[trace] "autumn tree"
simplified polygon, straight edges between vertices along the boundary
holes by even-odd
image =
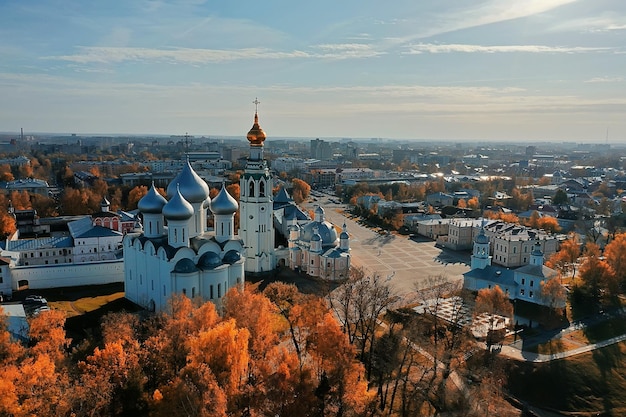
[[[467,202],[467,206],[472,209],[476,209],[480,208],[480,202],[478,198],[479,197],[471,197]]]
[[[297,178],[293,178],[292,183],[293,187],[292,192],[292,197],[296,204],[300,204],[308,199],[310,194],[311,188],[309,184],[304,181]]]
[[[504,222],[510,223],[514,223],[519,224],[519,218],[513,213],[507,213],[499,211],[495,212],[487,209],[484,213],[484,217],[494,220],[500,220]]]
[[[11,169],[10,165],[6,164],[1,164],[0,167],[0,181],[5,181],[9,182],[14,180],[14,176]]]
[[[137,208],[137,205],[140,199],[147,194],[148,190],[147,186],[140,185],[136,186],[129,191],[127,202],[127,209],[130,210]]]
[[[576,234],[573,233],[568,236],[568,238],[560,244],[560,249],[550,257],[546,263],[546,265],[563,273],[571,269],[572,273],[572,278],[574,278],[576,273],[576,266],[580,255],[581,247],[579,240]]]
[[[550,233],[555,233],[560,232],[561,228],[558,222],[557,218],[550,216],[545,216],[538,219],[535,224],[535,228],[544,230]]]
[[[565,305],[566,297],[566,293],[564,288],[560,281],[560,277],[556,277],[551,279],[541,281],[541,295],[543,299],[547,301],[551,309],[554,310],[561,307]]]
[[[584,260],[579,271],[579,276],[582,282],[582,288],[595,304],[599,304],[602,300],[603,296],[611,297],[616,295],[618,287],[616,276],[607,261],[601,258],[599,247],[594,243],[588,241],[583,254]]]
[[[100,203],[102,200],[102,195],[96,194],[87,188],[76,189],[76,188],[67,187],[63,192],[60,203],[61,203],[61,209],[63,214],[68,215],[91,214],[100,211]]]
[[[504,338],[504,332],[497,332],[496,327],[498,323],[503,324],[504,319],[512,319],[513,315],[513,307],[507,296],[497,284],[492,288],[486,288],[479,290],[475,301],[474,312],[476,316],[483,314],[487,314],[488,318],[489,326],[486,343],[489,351],[493,344],[501,343]]]
[[[615,235],[614,239],[609,242],[605,248],[604,253],[607,262],[611,268],[613,273],[620,284],[622,288],[626,288],[626,233],[620,233]]]

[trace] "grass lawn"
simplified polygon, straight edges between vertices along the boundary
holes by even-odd
[[[541,364],[511,362],[510,374],[508,388],[512,394],[537,406],[572,413],[578,416],[626,416],[626,365],[626,343],[619,343],[601,349],[564,359]]]
[[[575,349],[584,345],[597,343],[626,333],[626,322],[621,318],[612,318],[601,323],[596,324],[580,330],[569,332],[562,336],[553,339],[545,343],[528,348],[526,351],[543,354],[550,354],[562,352]]]

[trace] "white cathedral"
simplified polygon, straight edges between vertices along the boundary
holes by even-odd
[[[293,216],[287,221],[289,247],[275,247],[275,206],[272,193],[273,183],[263,149],[266,134],[259,125],[257,112],[255,112],[254,123],[247,135],[250,146],[250,153],[244,173],[240,180],[240,204],[228,192],[224,186],[214,199],[209,198],[209,188],[206,182],[195,173],[188,160],[179,175],[167,186],[167,199],[160,195],[153,184],[149,191],[138,203],[138,208],[143,216],[142,230],[129,233],[124,237],[124,274],[126,298],[152,312],[166,309],[168,299],[176,293],[218,304],[229,289],[236,286],[243,288],[246,273],[257,274],[271,271],[281,264],[305,272],[309,275],[333,280],[347,277],[350,265],[349,238],[345,225],[339,240],[333,225],[324,220],[324,210],[320,207],[316,208],[314,221],[305,216]],[[293,213],[295,205],[283,191],[279,212],[284,215],[285,211]],[[234,229],[234,214],[240,209],[240,227],[237,235]],[[207,227],[209,210],[214,219],[213,231]]]

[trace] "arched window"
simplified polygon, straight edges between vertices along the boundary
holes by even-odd
[[[260,190],[259,191],[259,196],[261,197],[265,197],[265,181],[261,181],[259,185]]]
[[[252,181],[250,181],[249,186],[249,195],[250,197],[254,197],[255,196],[254,189],[254,182]]]

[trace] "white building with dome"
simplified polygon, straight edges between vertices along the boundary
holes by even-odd
[[[492,265],[489,253],[490,242],[485,232],[484,222],[474,241],[470,264],[471,270],[464,274],[464,288],[473,291],[499,286],[504,293],[512,300],[520,300],[534,304],[552,306],[554,301],[542,293],[542,285],[547,281],[558,277],[558,272],[544,265],[544,255],[539,241],[535,242],[534,248],[530,255],[530,263],[515,269],[504,267],[497,265]],[[564,307],[564,300],[558,300],[556,307]]]
[[[209,196],[209,186],[194,172],[188,160],[180,173],[167,187],[167,199],[160,195],[153,184],[149,191],[138,203],[138,208],[143,217],[143,229],[126,234],[123,242],[126,298],[149,310],[160,311],[166,309],[168,300],[174,293],[185,294],[188,298],[219,303],[230,288],[244,285],[244,243],[234,232],[234,215],[238,208],[236,200],[229,194],[224,186],[212,201]],[[207,228],[208,210],[214,217],[214,231],[209,232]]]
[[[289,229],[288,247],[289,251],[289,268],[307,273],[311,276],[332,280],[340,280],[348,277],[350,265],[350,255],[349,236],[344,223],[342,232],[338,236],[337,231],[331,223],[325,220],[325,212],[321,206],[317,206],[314,211],[314,220],[300,226],[295,219]]]

